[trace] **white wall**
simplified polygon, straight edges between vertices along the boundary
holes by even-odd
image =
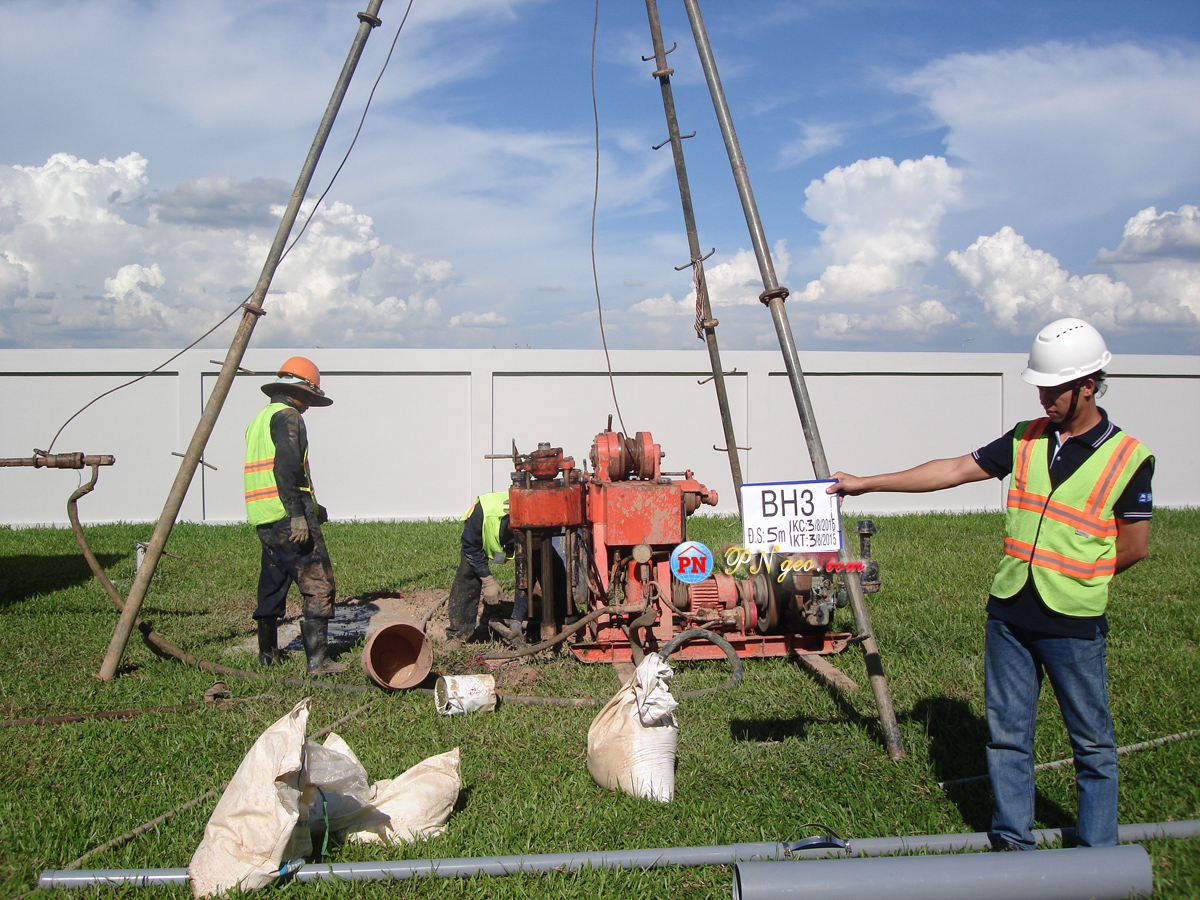
[[[316,360],[333,406],[307,412],[311,464],[319,496],[335,519],[405,519],[459,516],[476,494],[508,486],[509,463],[484,459],[486,454],[533,450],[540,440],[562,448],[581,467],[610,413],[620,430],[602,351],[468,350],[250,350],[242,365],[264,375],[237,377],[204,456],[217,470],[200,469],[179,516],[183,521],[236,522],[243,518],[241,475],[244,427],[266,400],[259,389],[282,360],[297,353]],[[1024,354],[812,352],[800,356],[830,467],[863,474],[905,468],[929,458],[967,453],[997,437],[1018,420],[1041,414],[1035,390],[1019,380]],[[149,378],[101,399],[65,426],[52,451],[115,454],[118,464],[102,470],[96,491],[79,503],[84,522],[155,521],[182,460],[170,454],[186,450],[224,352],[194,349]],[[621,414],[629,432],[650,431],[666,453],[664,471],[688,469],[722,497],[717,512],[737,512],[727,460],[717,403],[705,351],[613,352],[614,383]],[[162,363],[167,350],[0,350],[0,458],[27,457],[48,446],[66,419],[98,395]],[[1200,470],[1194,462],[1200,441],[1200,356],[1122,356],[1114,360],[1105,406],[1116,423],[1146,443],[1156,453],[1155,498],[1159,506],[1200,506]],[[725,352],[728,391],[747,483],[812,478],[812,467],[779,351]],[[65,524],[67,498],[80,481],[80,472],[27,468],[0,468],[0,524]],[[1003,484],[991,480],[932,495],[873,495],[846,503],[847,514],[1001,507]]]

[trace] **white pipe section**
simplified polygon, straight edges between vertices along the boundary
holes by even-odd
[[[1123,900],[1130,897],[1149,897],[1153,890],[1153,875],[1149,854],[1139,844],[1113,847],[859,859],[746,863],[735,865],[732,900],[860,900],[865,897],[885,897],[889,900],[1074,900]]]

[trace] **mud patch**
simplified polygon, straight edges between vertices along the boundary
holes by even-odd
[[[437,644],[444,642],[448,620],[445,601],[450,593],[445,590],[423,590],[408,594],[397,591],[387,591],[336,602],[334,615],[329,624],[328,639],[331,653],[340,654],[362,642],[379,628],[398,622],[405,622],[419,628],[433,609],[425,633]],[[279,621],[278,644],[285,651],[303,654],[304,650],[299,627],[301,617],[298,608]],[[227,653],[257,653],[257,637],[252,633],[248,638],[228,648]]]

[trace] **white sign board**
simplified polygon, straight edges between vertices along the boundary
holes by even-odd
[[[774,483],[743,484],[741,488],[743,519],[743,542],[746,549],[758,552],[809,553],[838,551],[843,544],[838,495],[826,493],[826,488],[836,481],[826,480]]]

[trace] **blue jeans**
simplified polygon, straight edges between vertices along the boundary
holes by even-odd
[[[1048,676],[1067,728],[1074,757],[1077,794],[1077,832],[1079,846],[1114,846],[1118,840],[1118,764],[1106,686],[1106,639],[1100,634],[1093,640],[1048,636],[1018,628],[995,618],[986,623],[985,692],[990,739],[985,751],[995,799],[992,835],[1028,850],[1035,847],[1032,834],[1035,788],[1033,751],[1037,704],[1043,676]]]

